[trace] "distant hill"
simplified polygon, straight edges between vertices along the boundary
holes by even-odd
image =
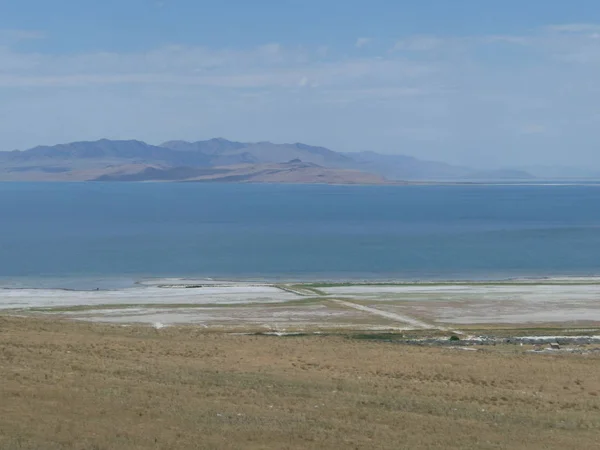
[[[137,172],[117,173],[108,174],[95,178],[94,181],[177,181],[200,182],[227,182],[250,183],[287,183],[310,184],[315,183],[338,184],[389,184],[384,178],[378,175],[353,170],[325,168],[311,163],[305,163],[299,160],[295,160],[287,163],[234,165],[210,168],[156,168],[152,167],[144,168]]]
[[[103,163],[109,164],[116,163],[161,163],[175,165],[210,165],[210,157],[200,152],[190,152],[173,150],[158,146],[150,145],[140,141],[132,140],[113,140],[103,139],[98,141],[88,142],[77,142],[52,146],[40,146],[24,151],[0,152],[0,165],[5,166],[27,168],[41,167],[66,166],[74,168],[94,166]]]
[[[212,165],[222,165],[252,163],[279,163],[296,159],[325,166],[350,164],[352,160],[344,155],[322,147],[315,147],[299,143],[293,144],[274,144],[270,142],[248,143],[233,142],[220,138],[204,141],[193,142],[177,141],[169,141],[160,145],[165,148],[193,153],[198,152],[210,156]]]
[[[219,154],[225,152],[238,150],[248,146],[249,144],[231,141],[221,138],[216,138],[204,141],[191,142],[180,140],[165,142],[159,146],[173,150],[193,152],[200,152],[209,155]]]
[[[455,179],[467,176],[472,170],[461,167],[439,162],[424,161],[410,156],[380,154],[370,151],[355,153],[347,153],[343,154],[355,162],[354,167],[361,167],[365,170],[379,173],[388,178],[393,179],[418,180],[432,180]]]
[[[343,154],[357,163],[353,167],[359,167],[363,170],[378,173],[390,179],[399,180],[420,180],[441,181],[439,180],[457,181],[480,180],[484,181],[497,180],[529,180],[536,177],[523,170],[511,170],[507,169],[489,170],[475,170],[467,167],[451,165],[446,163],[420,160],[411,156],[379,154],[369,151]]]
[[[548,166],[538,165],[536,166],[530,166],[520,169],[532,174],[537,178],[544,180],[600,180],[600,169],[586,168],[563,166]]]
[[[379,184],[391,180],[475,180],[524,179],[533,178],[528,172],[515,170],[477,171],[467,168],[438,162],[424,161],[409,156],[397,155],[384,155],[369,151],[357,153],[339,153],[326,148],[299,143],[291,144],[275,144],[270,142],[244,143],[218,138],[198,142],[169,141],[157,146],[134,140],[102,140],[90,142],[76,142],[51,146],[40,146],[24,151],[0,152],[0,181],[78,181],[95,180],[114,181],[127,179],[131,181],[178,181],[195,179],[205,181],[217,178],[223,181],[266,182],[295,182],[368,183]]]

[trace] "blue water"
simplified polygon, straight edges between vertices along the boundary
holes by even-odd
[[[143,277],[198,277],[276,279],[496,279],[512,277],[583,276],[600,274],[600,186],[364,186],[191,184],[151,183],[144,184],[114,183],[0,183],[0,285],[37,286],[124,285]]]

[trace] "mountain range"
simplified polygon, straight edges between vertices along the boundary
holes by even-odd
[[[439,162],[425,161],[402,155],[386,155],[368,151],[357,153],[339,153],[326,148],[299,143],[291,144],[275,144],[270,142],[244,143],[218,138],[199,142],[169,141],[157,146],[134,140],[102,140],[90,142],[76,142],[51,146],[40,146],[23,151],[0,152],[0,181],[159,181],[309,183],[355,184],[386,184],[410,181],[516,180],[534,178],[528,172],[519,170],[480,171]]]

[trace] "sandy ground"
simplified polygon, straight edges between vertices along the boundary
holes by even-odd
[[[386,311],[416,317],[438,324],[528,324],[582,322],[600,322],[600,286],[595,278],[586,283],[584,279],[579,279],[577,284],[568,279],[561,281],[556,280],[548,284],[535,284],[528,282],[509,284],[475,284],[384,286],[345,286],[322,288],[326,294],[344,296]]]
[[[577,278],[503,283],[470,283],[338,285],[324,284],[277,284],[166,279],[146,281],[132,288],[112,290],[84,291],[41,289],[0,289],[0,310],[7,314],[50,314],[83,320],[122,323],[139,323],[167,325],[192,324],[208,327],[253,327],[277,330],[313,330],[334,328],[363,329],[439,329],[481,325],[509,325],[532,326],[547,324],[577,326],[600,326],[600,284],[598,279]]]
[[[164,288],[156,286],[143,287],[115,290],[87,291],[78,291],[43,289],[0,289],[0,309],[29,308],[54,308],[87,305],[88,306],[100,305],[171,304],[193,304],[197,305],[208,304],[244,304],[262,302],[281,302],[296,299],[296,296],[272,286],[239,285],[212,286],[195,289],[179,287],[168,287]]]

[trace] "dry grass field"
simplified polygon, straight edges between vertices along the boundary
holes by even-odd
[[[499,346],[470,351],[448,348],[424,348],[338,336],[287,337],[254,336],[207,332],[198,327],[154,328],[116,326],[43,319],[0,316],[0,449],[91,449],[570,449],[597,449],[600,441],[600,357],[588,355],[534,355],[517,346]]]

